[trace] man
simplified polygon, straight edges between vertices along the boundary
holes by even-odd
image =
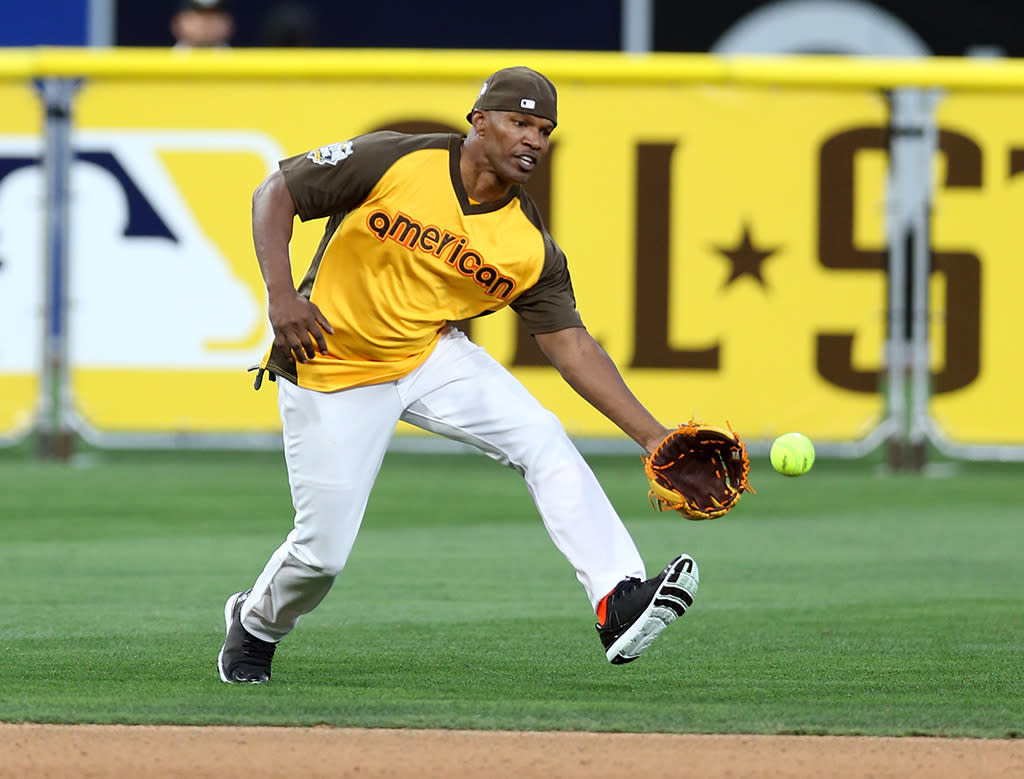
[[[175,41],[175,48],[182,49],[197,47],[227,47],[234,32],[234,19],[227,6],[226,0],[184,0],[179,10],[171,19],[171,31]]]
[[[679,555],[656,577],[644,580],[644,565],[630,535],[560,423],[499,364],[449,323],[510,305],[525,322],[550,361],[572,387],[649,452],[668,432],[630,392],[614,364],[585,328],[577,312],[565,256],[542,225],[535,205],[521,188],[546,153],[557,121],[556,89],[547,78],[525,66],[500,70],[486,80],[469,115],[469,135],[373,133],[287,159],[256,190],[253,201],[254,245],[266,285],[275,340],[260,369],[277,379],[287,467],[295,511],[294,527],[250,589],[231,596],[225,605],[226,639],[217,661],[223,682],[268,681],[276,645],[325,596],[345,564],[394,427],[399,419],[474,447],[523,474],[550,537],[572,565],[598,617],[597,629],[610,663],[634,661],[665,627],[690,607],[698,585],[698,569],[690,556]],[[293,286],[288,249],[295,215],[303,219],[328,218],[325,235],[298,290]]]

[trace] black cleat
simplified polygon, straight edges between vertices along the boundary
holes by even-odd
[[[259,683],[269,681],[271,674],[271,662],[276,649],[276,643],[263,641],[246,631],[242,624],[240,616],[241,607],[251,590],[232,595],[226,602],[224,612],[226,627],[226,638],[218,657],[218,668],[221,680],[230,683],[236,682]]]
[[[689,555],[683,554],[674,559],[658,576],[645,581],[634,577],[623,579],[607,597],[605,622],[595,625],[606,651],[606,657],[612,664],[624,664],[637,659],[663,630],[691,607],[698,588],[699,578],[697,565]]]

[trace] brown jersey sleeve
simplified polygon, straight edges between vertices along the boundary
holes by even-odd
[[[282,160],[279,164],[301,220],[305,221],[346,213],[363,201],[394,162],[406,154],[423,148],[447,148],[450,138],[450,134],[430,134],[410,135],[389,131],[381,131],[354,137],[344,142],[334,143]]]
[[[509,306],[522,318],[530,334],[548,333],[571,327],[584,327],[577,309],[566,257],[563,252],[543,226],[539,213],[532,201],[524,192],[520,197],[524,213],[543,235],[545,252],[543,268],[536,283],[516,298]]]

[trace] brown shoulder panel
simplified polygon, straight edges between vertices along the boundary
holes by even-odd
[[[452,135],[445,133],[411,135],[388,131],[378,131],[353,138],[344,142],[334,143],[283,160],[279,163],[299,216],[303,221],[346,213],[364,200],[386,171],[402,156],[423,149],[448,147]]]
[[[543,236],[545,254],[543,267],[537,282],[509,305],[522,319],[532,334],[553,332],[570,327],[582,327],[583,323],[577,309],[566,256],[545,228],[537,207],[525,192],[519,192],[519,200],[524,214]]]

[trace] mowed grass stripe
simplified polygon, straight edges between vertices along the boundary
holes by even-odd
[[[221,639],[224,597],[251,582],[290,526],[290,506],[279,454],[172,454],[103,457],[90,467],[68,468],[10,459],[0,462],[0,719],[13,721],[234,723],[703,732],[928,734],[1004,737],[1020,733],[1024,710],[1018,655],[1024,639],[1019,596],[1024,561],[1014,494],[1021,472],[1008,467],[955,469],[940,479],[884,475],[873,465],[819,463],[807,477],[783,479],[755,462],[756,489],[727,519],[701,523],[650,513],[637,458],[592,458],[596,471],[627,521],[652,572],[679,551],[691,552],[701,565],[702,583],[695,607],[638,662],[615,668],[605,662],[581,586],[547,537],[518,475],[480,457],[389,455],[351,560],[331,594],[279,648],[273,683],[258,688],[222,685],[213,664]]]

